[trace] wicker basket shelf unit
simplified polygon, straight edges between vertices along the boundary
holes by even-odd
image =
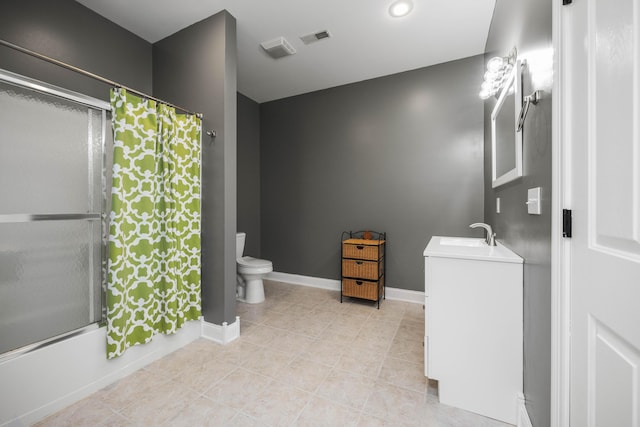
[[[342,256],[341,265],[341,304],[344,296],[355,298],[376,301],[379,309],[381,299],[385,298],[385,251],[386,233],[371,231],[364,231],[350,232],[344,231],[341,237]]]

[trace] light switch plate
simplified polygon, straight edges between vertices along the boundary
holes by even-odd
[[[496,213],[500,213],[500,197],[497,197],[496,200]]]
[[[541,187],[534,188],[528,189],[528,195],[526,205],[527,203],[528,214],[537,215],[541,215]]]

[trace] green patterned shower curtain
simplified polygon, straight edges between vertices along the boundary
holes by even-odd
[[[156,333],[172,334],[176,332],[186,321],[198,319],[201,314],[200,177],[201,146],[200,142],[201,120],[193,115],[178,115],[172,107],[150,100],[140,98],[121,89],[113,89],[111,93],[112,118],[114,138],[112,201],[109,225],[109,255],[107,271],[107,355],[109,359],[121,355],[129,346],[149,342]]]

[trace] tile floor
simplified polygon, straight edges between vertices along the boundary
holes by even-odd
[[[507,426],[500,422],[438,403],[436,388],[423,377],[424,312],[422,305],[389,300],[382,301],[379,311],[373,303],[347,299],[340,305],[338,292],[265,281],[266,302],[256,305],[238,304],[238,314],[241,318],[241,337],[225,346],[200,339],[40,422],[40,426],[375,426]]]

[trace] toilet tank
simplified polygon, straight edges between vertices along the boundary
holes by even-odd
[[[246,236],[246,233],[242,232],[238,232],[236,235],[236,259],[241,258],[243,254]]]

